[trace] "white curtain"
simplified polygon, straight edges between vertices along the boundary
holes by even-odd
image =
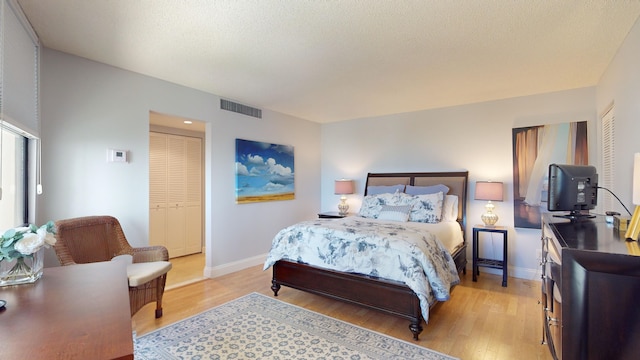
[[[569,123],[546,125],[538,131],[538,153],[530,173],[528,184],[526,188],[525,204],[532,206],[540,206],[542,202],[542,193],[548,174],[548,165],[552,163],[572,163],[567,157],[570,157],[574,146],[575,136],[571,136],[571,124]]]

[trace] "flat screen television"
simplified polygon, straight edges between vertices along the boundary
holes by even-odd
[[[598,176],[595,167],[586,165],[550,164],[548,176],[548,199],[547,206],[549,211],[560,211],[569,212],[569,214],[556,216],[564,217],[572,219],[578,219],[586,217],[592,217],[587,213],[596,207],[597,203],[597,198]]]

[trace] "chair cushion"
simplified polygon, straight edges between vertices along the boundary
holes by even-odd
[[[112,258],[111,261],[122,261],[126,263],[128,265],[133,263],[133,256],[128,254],[123,254],[125,255],[119,255]]]
[[[154,262],[150,262],[134,263],[127,265],[127,270],[128,282],[130,287],[136,287],[146,283],[168,272],[172,268],[172,264],[167,261],[156,261]]]

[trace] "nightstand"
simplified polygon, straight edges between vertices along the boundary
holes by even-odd
[[[337,212],[325,212],[323,213],[319,213],[318,216],[320,218],[332,219],[343,218],[349,215],[341,215]]]
[[[472,253],[473,251],[472,270],[473,275],[471,279],[475,282],[479,273],[479,267],[487,267],[491,268],[502,269],[503,277],[502,286],[507,287],[507,236],[508,232],[506,227],[498,226],[491,226],[477,225],[473,227],[473,236]],[[503,235],[503,255],[502,260],[482,258],[478,256],[479,250],[478,241],[480,232],[499,233]]]

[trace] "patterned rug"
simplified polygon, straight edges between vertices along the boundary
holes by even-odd
[[[455,359],[446,355],[400,340],[396,339],[317,313],[281,301],[258,293],[253,293],[134,339],[135,359],[141,360],[152,359],[346,359],[352,360],[361,359]]]

